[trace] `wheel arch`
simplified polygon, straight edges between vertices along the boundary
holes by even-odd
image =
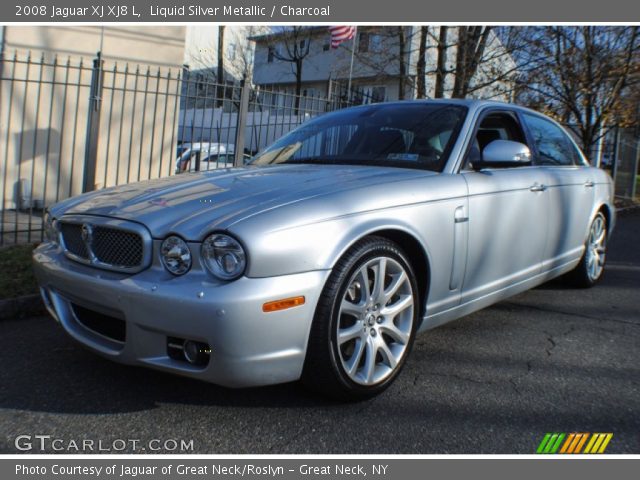
[[[347,245],[336,257],[332,266],[354,245],[366,237],[376,236],[384,238],[397,244],[404,252],[414,271],[418,285],[418,290],[420,305],[419,320],[421,324],[425,314],[431,275],[430,266],[431,264],[428,250],[415,234],[399,226],[386,226],[384,227],[373,227],[364,232]]]
[[[615,211],[612,206],[605,202],[601,202],[594,205],[592,212],[589,218],[589,221],[584,234],[584,241],[586,242],[589,235],[589,231],[594,220],[598,214],[598,213],[602,213],[604,215],[606,224],[607,232],[607,236],[610,237],[612,232],[615,221]]]
[[[611,206],[605,203],[603,203],[597,208],[596,213],[597,214],[598,212],[602,212],[605,217],[605,218],[607,229],[610,233],[610,227],[612,226],[613,214],[614,216],[613,210]]]

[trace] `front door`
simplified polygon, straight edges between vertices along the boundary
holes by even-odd
[[[469,198],[469,235],[467,263],[462,292],[462,304],[479,299],[500,290],[531,278],[540,272],[546,240],[549,197],[544,183],[545,175],[541,168],[533,165],[502,168],[485,168],[476,172],[468,165],[463,168],[462,174],[468,184]],[[474,144],[469,155],[481,155],[484,148],[494,140],[500,139],[527,143],[517,116],[509,112],[491,112],[481,117]]]

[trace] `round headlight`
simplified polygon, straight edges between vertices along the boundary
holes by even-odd
[[[201,255],[203,262],[208,270],[217,277],[224,280],[231,280],[237,278],[243,274],[246,266],[246,258],[244,250],[240,243],[230,236],[223,234],[212,234],[203,241]]]
[[[169,236],[162,242],[160,251],[162,262],[167,270],[174,275],[181,275],[185,273],[190,269],[192,261],[190,249],[184,240],[176,236]]]

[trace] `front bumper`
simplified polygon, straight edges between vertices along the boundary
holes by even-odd
[[[67,259],[58,245],[46,243],[35,249],[33,257],[35,274],[48,309],[69,335],[90,349],[108,358],[125,364],[146,366],[230,387],[243,387],[283,383],[299,379],[302,372],[307,342],[316,304],[329,271],[318,271],[268,278],[243,278],[227,283],[216,283],[205,272],[191,272],[181,277],[172,277],[157,265],[135,275],[127,275],[95,269]],[[169,356],[167,346],[168,337],[177,337],[207,343],[211,348],[210,360],[205,367],[198,367]],[[100,334],[81,323],[75,313],[74,305],[124,321],[126,337],[123,343]],[[304,295],[305,305],[265,314],[261,309],[265,302]]]

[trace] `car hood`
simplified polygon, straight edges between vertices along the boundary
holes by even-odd
[[[239,168],[179,175],[166,178],[114,187],[82,195],[63,202],[52,210],[53,215],[80,214],[106,216],[135,221],[146,225],[156,239],[171,233],[177,233],[189,240],[200,241],[213,229],[224,229],[237,222],[261,212],[315,197],[364,186],[434,175],[436,173],[420,170],[367,166],[281,165],[279,166]]]

